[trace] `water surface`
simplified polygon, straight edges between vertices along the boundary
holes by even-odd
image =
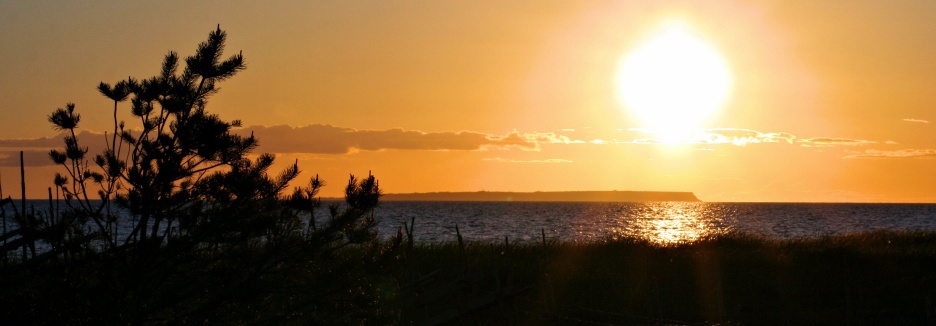
[[[559,202],[391,202],[382,202],[376,215],[380,218],[380,232],[384,235],[395,234],[398,226],[415,217],[415,238],[419,241],[451,241],[456,239],[455,224],[465,239],[488,241],[503,241],[505,236],[514,241],[539,241],[542,229],[549,240],[572,241],[591,241],[622,237],[639,237],[662,243],[696,240],[701,237],[729,232],[738,232],[782,239],[842,234],[876,230],[936,230],[936,204],[864,204],[842,203],[722,203],[688,202],[602,203],[586,202],[577,203]]]
[[[511,242],[540,241],[543,233],[549,241],[596,241],[625,237],[638,237],[661,243],[692,241],[706,236],[735,232],[757,235],[777,239],[786,239],[852,233],[876,230],[925,230],[936,231],[936,204],[860,204],[838,203],[718,203],[696,202],[643,202],[639,203],[603,202],[487,202],[385,201],[377,208],[378,229],[382,238],[395,235],[404,222],[415,221],[414,238],[420,242],[456,241],[456,224],[464,239],[476,241],[503,241],[506,236]],[[122,238],[131,231],[133,218],[123,211],[118,226],[118,237]],[[27,203],[38,211],[49,208],[48,201],[32,200]],[[318,222],[327,221],[327,208],[321,208],[316,213]],[[8,216],[9,229],[16,227]]]

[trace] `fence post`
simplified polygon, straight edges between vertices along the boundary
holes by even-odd
[[[20,150],[20,163],[21,185],[21,205],[22,211],[25,216],[26,213],[26,187],[25,180],[24,157],[24,152]]]

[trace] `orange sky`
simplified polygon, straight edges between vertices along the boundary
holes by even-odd
[[[56,170],[45,153],[61,144],[45,117],[56,108],[75,101],[89,142],[112,126],[110,101],[96,93],[97,83],[156,75],[163,56],[171,50],[188,56],[218,23],[228,34],[228,54],[242,49],[249,68],[223,84],[207,108],[223,118],[244,120],[244,133],[254,132],[262,142],[259,151],[277,153],[281,164],[298,160],[305,180],[316,172],[330,183],[323,195],[338,196],[349,173],[363,175],[372,170],[386,192],[469,191],[632,190],[692,191],[704,201],[789,201],[936,202],[936,95],[936,1],[412,1],[408,2],[356,1],[259,3],[243,1],[133,3],[111,2],[48,4],[44,2],[5,1],[0,3],[0,178],[5,196],[18,194],[18,151],[26,150],[29,197],[44,198]],[[667,21],[678,21],[723,58],[733,82],[726,101],[699,123],[690,136],[663,145],[634,110],[620,101],[616,75],[623,61]]]

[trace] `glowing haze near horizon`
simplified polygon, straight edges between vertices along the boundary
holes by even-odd
[[[83,141],[94,151],[101,133],[111,129],[111,102],[96,92],[97,83],[156,75],[163,56],[171,50],[188,56],[218,23],[228,34],[227,54],[243,51],[249,69],[220,84],[221,92],[210,99],[208,109],[224,118],[244,120],[243,133],[255,132],[261,143],[258,152],[276,153],[281,166],[298,160],[304,181],[316,173],[328,181],[324,196],[339,196],[349,174],[375,173],[386,192],[630,190],[691,191],[705,201],[936,202],[936,94],[936,3],[929,1],[854,2],[727,1],[513,1],[483,4],[472,1],[404,2],[356,1],[264,4],[245,1],[132,3],[116,2],[61,3],[0,1],[0,178],[5,196],[19,197],[18,151],[26,151],[28,198],[44,198],[56,170],[45,153],[62,143],[45,118],[55,109],[74,101],[82,117]],[[129,104],[121,103],[121,119],[130,121]]]

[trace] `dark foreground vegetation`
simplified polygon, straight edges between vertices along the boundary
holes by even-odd
[[[113,102],[113,130],[98,139],[78,139],[81,117],[73,102],[47,116],[54,130],[61,131],[65,148],[51,150],[47,156],[64,171],[51,180],[48,209],[26,206],[23,156],[21,151],[21,201],[18,207],[9,196],[0,200],[3,233],[0,240],[0,324],[233,324],[256,323],[279,324],[350,324],[391,322],[394,314],[384,302],[392,281],[384,275],[386,261],[394,258],[402,238],[380,241],[375,231],[373,209],[377,206],[381,192],[376,177],[348,178],[344,205],[329,205],[329,219],[316,222],[314,212],[321,205],[317,193],[326,184],[315,175],[305,186],[288,189],[301,172],[296,162],[278,173],[271,171],[275,157],[269,154],[250,154],[260,143],[254,136],[240,136],[232,131],[242,124],[237,120],[226,121],[208,111],[208,99],[219,91],[218,85],[247,67],[241,53],[223,59],[226,35],[219,27],[188,58],[169,51],[156,75],[145,79],[128,78],[112,84],[99,83],[98,91]],[[129,122],[118,119],[122,102],[129,102]],[[102,153],[90,153],[90,143],[105,144]],[[130,219],[117,215],[118,207],[130,213]]]
[[[410,277],[399,277],[409,285],[401,288],[402,320],[452,321],[456,324],[564,324],[568,325],[671,324],[747,324],[828,325],[933,324],[936,317],[936,233],[882,232],[782,241],[740,235],[726,235],[693,243],[662,247],[642,240],[619,240],[597,243],[555,243],[518,245],[473,243],[461,246],[457,243],[417,246],[407,252],[404,269]]]
[[[32,266],[5,264],[0,269],[0,320],[22,324],[126,324],[245,324],[438,324],[463,325],[514,324],[518,325],[739,324],[841,325],[930,324],[936,320],[936,233],[875,232],[864,234],[783,241],[766,240],[742,235],[723,236],[693,243],[663,247],[640,240],[619,240],[597,243],[452,243],[409,246],[405,239],[394,256],[381,255],[384,245],[358,245],[327,252],[299,238],[226,250],[181,250],[169,247],[146,253],[123,251],[85,256],[68,262],[50,261]]]
[[[50,181],[48,209],[27,208],[0,193],[0,218],[4,222],[0,243],[0,324],[22,325],[332,324],[337,325],[436,324],[471,325],[506,324],[911,324],[936,323],[936,233],[883,232],[780,242],[733,234],[682,245],[660,246],[642,240],[626,239],[595,243],[540,243],[466,243],[460,237],[447,244],[413,244],[411,222],[394,235],[377,237],[373,211],[378,208],[381,193],[376,177],[348,178],[344,204],[328,206],[329,218],[316,222],[313,212],[320,207],[317,191],[325,184],[316,175],[305,186],[286,190],[300,172],[296,163],[277,174],[269,171],[275,156],[250,154],[259,140],[231,133],[241,122],[227,122],[208,112],[206,103],[218,84],[246,67],[240,54],[221,60],[226,35],[218,28],[185,60],[170,51],[156,77],[99,84],[100,93],[114,101],[114,130],[104,137],[105,151],[92,157],[84,143],[103,141],[77,139],[80,116],[72,103],[48,116],[54,128],[64,132],[64,150],[51,150],[48,157],[65,171]],[[129,99],[132,127],[117,119],[119,104]],[[127,220],[116,215],[116,205],[130,212],[130,233],[117,232]]]

